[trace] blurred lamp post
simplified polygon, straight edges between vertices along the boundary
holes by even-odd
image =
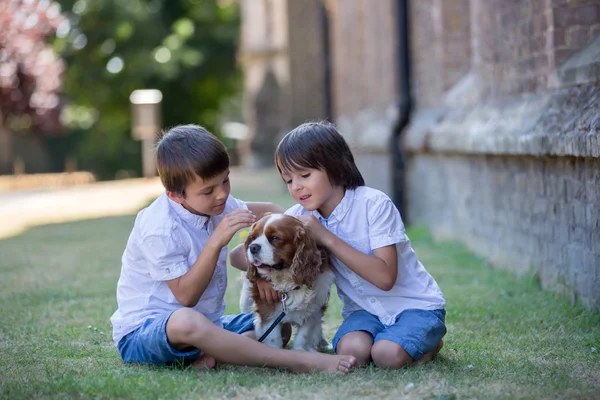
[[[142,142],[142,152],[143,174],[146,177],[151,177],[156,175],[156,168],[154,156],[154,150],[156,134],[160,128],[161,124],[160,105],[162,98],[162,93],[156,89],[146,89],[142,90],[136,90],[131,93],[130,98],[132,105],[132,137]]]

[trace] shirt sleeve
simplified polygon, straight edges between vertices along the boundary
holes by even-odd
[[[368,209],[367,214],[369,229],[369,236],[370,246],[372,250],[394,244],[405,242],[408,238],[406,237],[404,225],[399,212],[397,208],[389,198],[383,198],[375,201]]]
[[[187,272],[189,268],[187,257],[189,252],[177,237],[176,231],[167,231],[149,234],[143,238],[141,245],[141,249],[147,262],[150,275],[153,280],[160,281],[172,280],[181,276]]]

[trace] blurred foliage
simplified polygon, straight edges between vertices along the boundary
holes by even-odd
[[[61,55],[67,65],[63,78],[63,91],[68,98],[68,104],[63,111],[63,120],[70,132],[69,140],[59,146],[75,148],[80,168],[93,171],[101,179],[112,179],[119,170],[133,171],[138,176],[141,172],[140,144],[131,138],[131,108],[129,97],[133,90],[145,88],[159,89],[163,93],[162,110],[163,127],[167,127],[182,123],[199,123],[218,135],[219,111],[223,102],[240,91],[241,81],[235,57],[239,32],[239,9],[236,1],[214,0],[58,0],[69,20],[60,26],[52,44],[55,51]]]

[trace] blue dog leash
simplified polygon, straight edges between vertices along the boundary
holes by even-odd
[[[283,310],[280,314],[267,330],[259,339],[258,342],[263,342],[264,340],[281,321],[283,319],[287,312],[287,308],[286,303],[285,303],[288,297],[286,292],[285,291],[282,295],[281,301],[283,308]]]

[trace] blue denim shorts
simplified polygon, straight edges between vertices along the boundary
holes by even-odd
[[[126,362],[152,364],[158,364],[156,365],[179,363],[186,364],[199,358],[202,350],[190,347],[189,351],[181,351],[171,346],[168,341],[166,331],[166,325],[172,313],[160,316],[147,318],[140,327],[123,337],[119,342],[117,346],[122,358]],[[240,334],[247,331],[254,330],[254,314],[242,314],[235,315],[227,315],[222,317],[223,327],[229,331]]]
[[[394,324],[389,326],[382,324],[376,316],[363,310],[353,312],[343,321],[333,339],[333,347],[335,351],[339,341],[345,334],[356,331],[364,331],[371,334],[374,342],[381,340],[388,340],[400,345],[415,361],[424,354],[435,350],[439,342],[446,333],[445,318],[446,311],[442,309],[435,310],[407,309],[398,315]]]

